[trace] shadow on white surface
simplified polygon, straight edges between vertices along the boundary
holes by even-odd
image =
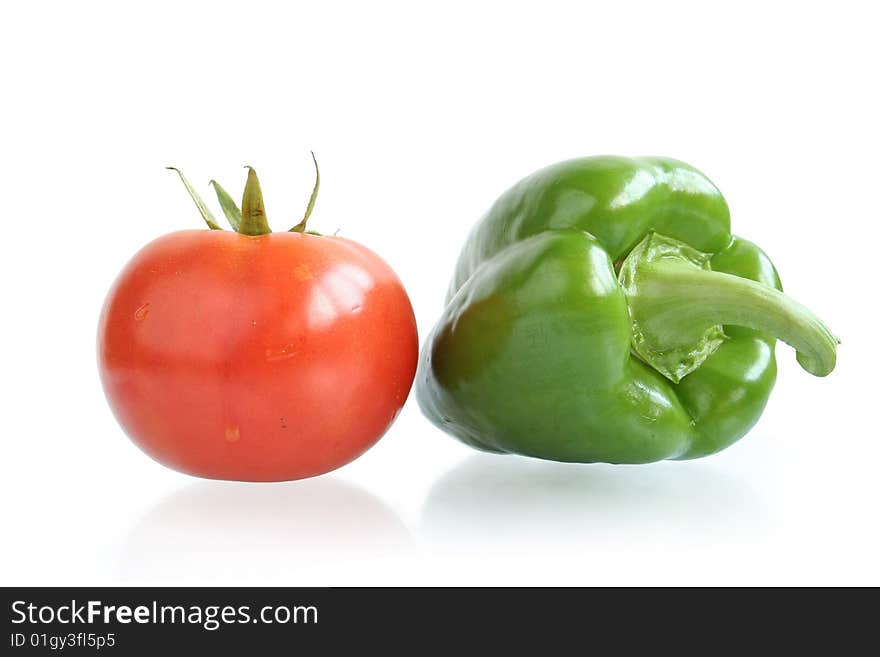
[[[422,511],[421,536],[432,546],[456,550],[477,547],[506,549],[539,548],[558,550],[609,547],[638,550],[679,543],[686,548],[704,542],[733,541],[745,536],[747,540],[772,528],[772,522],[763,501],[747,484],[732,473],[702,462],[659,463],[648,466],[613,466],[601,464],[565,464],[511,456],[475,454],[442,476],[432,488]]]
[[[124,543],[115,578],[127,582],[152,582],[216,584],[285,584],[310,583],[323,564],[360,564],[410,553],[413,548],[411,535],[396,514],[382,502],[357,486],[328,477],[295,482],[257,485],[243,483],[202,481],[178,490],[161,500],[138,521]]]

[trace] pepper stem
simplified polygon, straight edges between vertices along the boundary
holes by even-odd
[[[248,175],[243,195],[241,207],[241,218],[239,232],[246,235],[253,236],[266,234],[272,232],[267,222],[261,189],[255,170],[247,165]]]
[[[735,325],[750,328],[778,338],[797,350],[797,360],[805,370],[816,376],[826,376],[833,370],[836,360],[836,347],[839,341],[811,311],[775,288],[738,276],[708,270],[708,256],[660,235],[651,235],[636,248],[624,264],[621,273],[621,282],[627,296],[633,327],[633,346],[637,353],[650,365],[675,382],[698,367],[724,340],[721,325]]]

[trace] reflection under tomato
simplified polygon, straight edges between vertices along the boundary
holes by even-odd
[[[358,567],[373,560],[408,555],[412,550],[412,540],[406,527],[388,506],[358,486],[330,477],[296,482],[255,486],[241,483],[204,481],[190,485],[163,498],[137,522],[125,541],[116,572],[117,579],[128,582],[152,583],[300,585],[313,583],[308,578],[319,574],[321,564],[336,567],[348,564]]]

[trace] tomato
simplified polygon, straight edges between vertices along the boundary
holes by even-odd
[[[416,369],[418,344],[415,320],[407,294],[394,272],[372,251],[348,239],[295,232],[249,235],[219,230],[185,230],[160,237],[138,252],[121,273],[109,293],[99,320],[98,356],[101,379],[111,408],[127,434],[143,451],[166,466],[200,477],[253,481],[272,481],[304,478],[330,471],[358,457],[386,432],[406,400]]]

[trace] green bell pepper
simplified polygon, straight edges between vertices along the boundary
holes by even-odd
[[[729,208],[715,185],[692,166],[666,158],[591,157],[562,162],[533,173],[502,195],[474,228],[461,253],[442,315],[421,353],[416,396],[425,415],[442,429],[475,448],[570,462],[644,463],[665,459],[691,459],[723,450],[748,432],[762,413],[776,378],[774,347],[777,337],[793,346],[804,370],[823,377],[834,368],[838,339],[807,309],[784,294],[774,265],[757,246],[730,233]]]

